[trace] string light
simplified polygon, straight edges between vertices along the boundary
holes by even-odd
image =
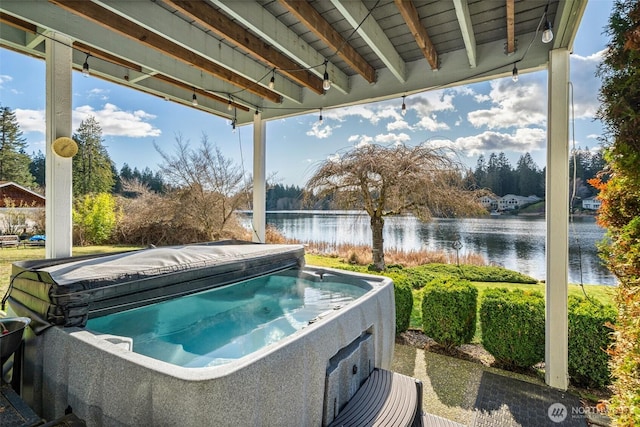
[[[86,58],[83,64],[82,73],[85,77],[89,77],[90,73],[90,71],[88,61],[90,54],[87,53]]]
[[[548,43],[552,41],[553,39],[553,34],[550,21],[547,19],[544,25],[544,30],[542,34],[542,42],[544,43]]]
[[[230,111],[233,109],[232,100],[230,96],[228,102],[227,106],[227,110]]]
[[[324,62],[325,67],[323,79],[323,88],[326,92],[327,91],[331,88],[331,82],[329,78],[328,70],[327,69],[328,65],[328,61],[325,60],[325,64]]]
[[[515,62],[514,65],[512,72],[512,80],[515,82],[517,82],[519,78],[517,66],[516,68],[516,63]]]
[[[547,43],[552,42],[553,38],[552,26],[548,18],[548,11],[549,3],[547,2],[544,12],[544,17],[545,21],[543,29],[542,37],[542,41],[543,43]]]
[[[272,74],[272,76],[268,84],[269,89],[271,89],[273,90],[275,86],[275,69],[274,67]]]
[[[198,102],[197,97],[195,91],[195,87],[193,90],[192,101],[192,105],[194,106],[198,106]]]
[[[323,123],[323,117],[322,110],[323,112],[322,108],[320,108],[320,112],[318,122],[321,126]]]
[[[407,111],[406,105],[405,103],[405,99],[406,95],[403,95],[402,98],[402,102],[401,113],[404,117],[406,115]]]

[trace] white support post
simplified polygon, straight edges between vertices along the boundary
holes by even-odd
[[[266,127],[262,119],[260,111],[255,113],[253,124],[253,202],[252,227],[252,239],[254,242],[265,243],[266,219],[266,143],[265,141]]]
[[[54,153],[52,146],[57,137],[72,137],[72,40],[65,36],[52,32],[46,39],[45,45],[46,53],[46,147],[45,168],[46,202],[45,212],[46,218],[46,241],[45,250],[47,258],[57,258],[71,256],[72,252],[72,159],[61,157]]]
[[[546,182],[546,283],[545,380],[548,385],[557,389],[566,390],[568,386],[568,243],[569,193],[569,51],[565,49],[550,50],[548,73],[548,128]]]

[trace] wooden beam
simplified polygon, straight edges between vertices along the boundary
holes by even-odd
[[[97,24],[108,28],[122,35],[161,52],[166,55],[191,65],[200,70],[275,103],[279,103],[283,100],[280,95],[201,56],[192,51],[173,42],[103,7],[88,1],[64,0],[48,0],[51,2],[70,12],[84,17]]]
[[[269,65],[275,68],[278,73],[286,76],[292,80],[318,94],[323,94],[322,80],[300,64],[296,63],[267,44],[261,39],[248,31],[222,14],[208,3],[179,0],[162,0],[166,3],[171,5],[204,27],[212,31],[231,43],[255,56]]]
[[[142,67],[139,65],[129,61],[95,48],[86,44],[77,41],[73,41],[73,47],[76,49],[92,56],[106,61],[112,63],[122,66],[133,71],[142,72]]]
[[[430,39],[425,28],[422,25],[416,8],[412,0],[394,0],[394,1],[416,41],[433,70],[438,70],[438,57],[437,52]]]
[[[337,32],[333,28],[307,1],[293,0],[279,0],[280,3],[312,32],[334,50],[353,69],[370,83],[376,82],[376,76],[375,69]]]
[[[9,25],[13,27],[32,34],[36,34],[37,30],[37,26],[8,14],[4,13],[5,12],[0,12],[0,23]]]
[[[506,19],[507,39],[506,54],[511,55],[515,52],[516,48],[515,43],[515,27],[514,29],[515,21],[515,9],[514,0],[506,0]]]
[[[221,96],[216,95],[204,90],[192,87],[184,83],[167,76],[161,74],[157,74],[151,77],[183,89],[190,90],[194,91],[198,96],[202,96],[216,101],[222,103],[226,106],[230,100]],[[244,105],[231,101],[231,105],[234,107],[247,112],[249,111],[249,108]]]
[[[318,63],[322,65],[325,58],[276,17],[264,9],[259,3],[247,1],[208,0],[236,22],[243,26],[288,57],[307,68],[318,77],[323,78],[324,67],[318,67]],[[343,72],[329,62],[328,67],[333,87],[345,94],[349,92],[349,77]]]

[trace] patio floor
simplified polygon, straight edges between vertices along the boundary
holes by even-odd
[[[584,409],[578,397],[566,392],[562,392],[549,387],[537,379],[484,366],[480,364],[434,353],[406,345],[396,344],[392,370],[407,375],[423,380],[423,411],[454,421],[468,427],[503,427],[520,426],[524,427],[559,426],[586,427],[588,424]]]

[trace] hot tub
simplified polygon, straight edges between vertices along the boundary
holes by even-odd
[[[390,368],[395,334],[395,313],[392,281],[383,277],[305,266],[303,247],[296,245],[265,245],[237,243],[177,246],[100,256],[14,263],[12,274],[14,279],[9,301],[12,312],[32,319],[32,329],[26,335],[22,397],[46,420],[60,417],[68,406],[89,425],[223,426],[227,425],[314,426],[329,424],[374,368]]]

